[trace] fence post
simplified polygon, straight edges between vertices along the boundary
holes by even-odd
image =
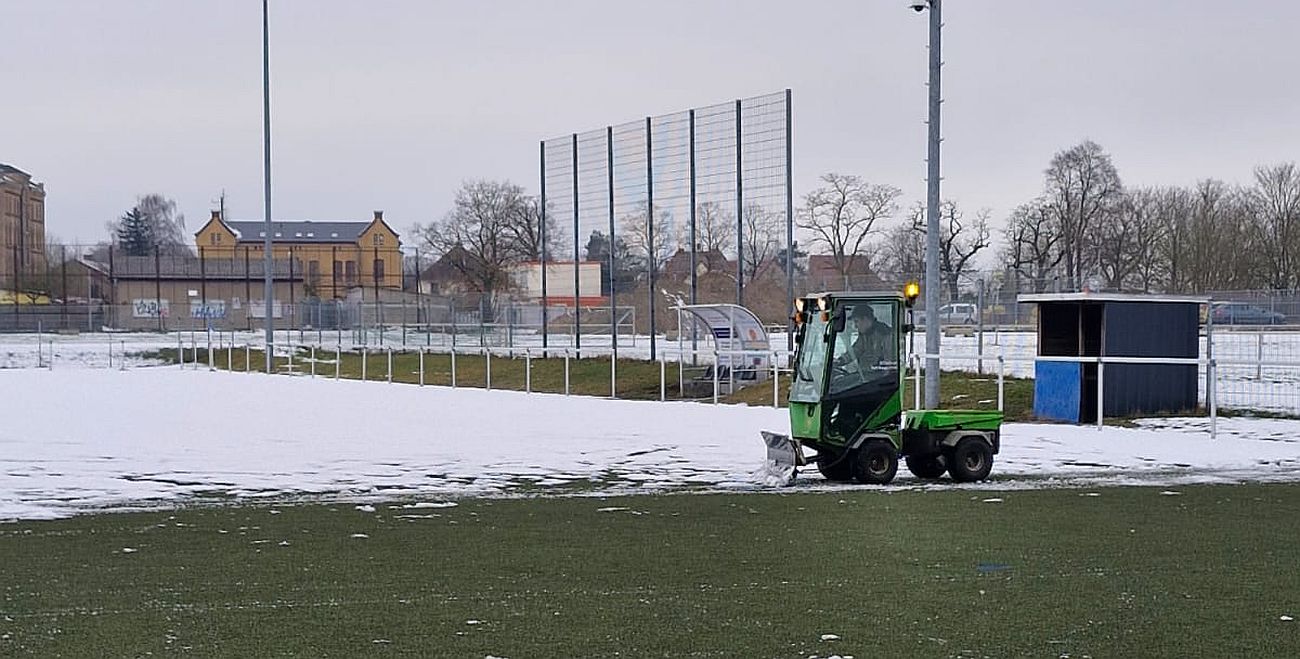
[[[660,401],[662,402],[666,400],[666,351],[660,351]],[[679,363],[680,361],[680,354],[679,356]]]
[[[617,398],[616,381],[616,352],[611,352],[610,361],[610,384],[611,388],[610,393],[610,398]]]
[[[566,396],[570,394],[570,351],[566,347],[564,357],[564,393]]]
[[[1104,358],[1098,356],[1097,361],[1098,368],[1097,375],[1097,428],[1100,432],[1104,426]]]
[[[451,387],[456,389],[457,385],[456,353],[455,347],[453,346],[450,353],[451,381]]]
[[[779,408],[779,378],[778,357],[776,353],[772,353],[772,368],[773,390],[773,408]]]
[[[1004,410],[1004,384],[1005,362],[1004,355],[1000,353],[997,358],[998,364],[998,377],[997,381],[998,385],[998,411],[1003,412]]]
[[[227,370],[233,373],[233,348],[234,350],[233,333],[232,335],[232,341],[227,347]]]
[[[245,374],[251,373],[250,363],[251,357],[250,358],[251,352],[250,343],[245,343]]]
[[[310,377],[314,378],[316,374],[316,346],[313,344],[310,348]]]
[[[526,393],[531,393],[531,349],[525,348],[525,389]]]
[[[718,403],[719,395],[719,358],[717,349],[715,348],[713,352],[713,398],[712,402],[716,405]]]
[[[422,388],[425,384],[425,349],[422,347],[419,348],[419,378],[418,383]]]
[[[392,347],[387,347],[387,373],[386,377],[387,383],[392,383],[393,379],[393,351]]]
[[[334,374],[334,379],[336,380],[340,379],[341,365],[341,344],[336,344],[336,354]]]
[[[121,360],[120,367],[122,371],[127,370],[126,356],[125,343],[124,339],[121,343]]]
[[[1207,397],[1210,402],[1210,418],[1211,436],[1212,440],[1217,438],[1217,367],[1214,359],[1210,357],[1207,366],[1209,372],[1210,388],[1207,392]]]
[[[287,351],[287,374],[292,375],[294,366],[293,364],[294,348],[289,330],[286,330],[286,339],[285,343]]]
[[[1262,380],[1262,365],[1264,354],[1263,342],[1264,337],[1263,333],[1261,332],[1257,334],[1257,359],[1256,380]]]
[[[363,345],[361,352],[361,381],[365,382],[367,378],[368,356],[368,346]]]
[[[486,363],[486,371],[485,378],[486,390],[491,390],[491,352],[489,348],[484,348]]]
[[[113,340],[109,339],[108,344],[108,368],[111,370],[113,366],[113,352],[112,341]]]
[[[921,410],[921,382],[922,360],[918,359],[914,352],[912,355],[913,368],[914,410]]]
[[[178,364],[182,370],[184,367],[184,351],[182,333],[178,330],[177,333],[177,342]]]

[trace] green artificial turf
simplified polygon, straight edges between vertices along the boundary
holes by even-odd
[[[1300,656],[1300,626],[1281,617],[1300,617],[1300,548],[1292,521],[1300,514],[1300,485],[1279,484],[1000,492],[964,488],[941,491],[889,491],[867,488],[811,493],[461,500],[455,508],[411,507],[411,502],[375,503],[373,512],[350,504],[238,505],[0,524],[0,656],[190,656],[701,657],[1227,657]]]

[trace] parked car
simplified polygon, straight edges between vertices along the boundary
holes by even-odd
[[[1212,317],[1214,322],[1218,324],[1235,324],[1272,325],[1285,323],[1285,314],[1244,303],[1217,303],[1213,305]]]
[[[939,314],[940,325],[974,325],[978,316],[978,309],[976,304],[966,303],[952,303],[940,307]],[[926,319],[926,312],[918,309],[915,316],[915,321],[918,326],[923,326]]]

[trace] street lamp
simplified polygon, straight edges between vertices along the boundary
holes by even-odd
[[[939,407],[940,389],[939,385],[940,369],[939,356],[940,344],[939,296],[940,290],[939,256],[940,238],[939,220],[940,190],[940,118],[941,18],[942,0],[912,0],[908,6],[918,13],[929,9],[929,23],[928,136],[926,226],[926,257],[924,286],[926,314],[925,406],[928,410]]]

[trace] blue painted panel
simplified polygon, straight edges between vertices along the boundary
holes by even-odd
[[[1081,380],[1081,363],[1037,361],[1035,367],[1034,415],[1041,419],[1078,423],[1080,415]]]

